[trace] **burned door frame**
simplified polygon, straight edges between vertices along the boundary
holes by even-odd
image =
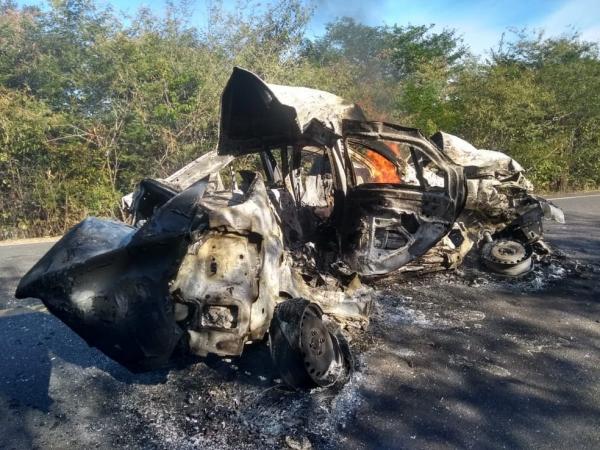
[[[351,269],[365,276],[383,275],[397,269],[423,254],[437,243],[450,229],[463,208],[466,197],[466,186],[462,168],[453,163],[444,153],[417,130],[383,122],[345,121],[343,123],[343,139],[341,143],[345,155],[346,177],[349,181],[341,220],[338,226],[340,235],[342,259]],[[346,145],[349,140],[356,141],[393,163],[398,171],[401,167],[400,157],[380,141],[402,142],[409,145],[419,185],[408,185],[404,183],[367,183],[358,185],[352,158],[354,152]],[[426,158],[444,173],[444,187],[429,186],[425,179],[421,163]]]

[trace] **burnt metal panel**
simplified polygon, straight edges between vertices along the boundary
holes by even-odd
[[[339,224],[343,258],[350,268],[363,275],[383,275],[399,268],[425,253],[447,234],[464,206],[466,195],[466,184],[462,169],[451,161],[437,146],[423,136],[418,130],[381,122],[363,122],[345,120],[343,124],[344,137],[363,142],[373,151],[401,166],[397,155],[382,144],[382,140],[406,143],[417,148],[445,174],[444,187],[427,185],[424,180],[422,170],[415,161],[419,186],[405,184],[369,183],[351,187],[344,201],[343,219]],[[411,151],[414,159],[415,152]]]
[[[153,369],[167,364],[183,334],[181,328],[175,323],[173,303],[170,298],[168,286],[187,248],[190,233],[207,226],[206,218],[197,205],[206,187],[206,181],[202,181],[175,196],[161,207],[144,226],[137,230],[121,223],[93,218],[89,218],[74,227],[21,279],[16,292],[16,298],[34,297],[41,299],[47,308],[84,339],[88,344],[97,348],[132,371],[139,371]]]

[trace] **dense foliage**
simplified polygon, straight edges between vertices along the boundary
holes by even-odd
[[[343,18],[329,25],[323,37],[307,39],[305,30],[312,13],[298,0],[280,0],[271,6],[242,3],[231,13],[214,1],[206,14],[206,27],[192,28],[186,4],[175,6],[168,2],[165,16],[157,17],[142,9],[133,17],[124,17],[89,0],[56,0],[44,7],[20,7],[10,1],[0,0],[0,238],[61,233],[88,214],[109,216],[117,213],[118,199],[142,177],[166,175],[216,145],[220,93],[234,65],[248,68],[271,82],[302,85],[327,90],[360,103],[372,118],[397,121],[423,129],[428,134],[440,128],[465,137],[479,147],[501,149],[521,161],[540,189],[575,189],[600,185],[600,61],[596,44],[581,41],[577,34],[554,39],[522,32],[499,44],[486,60],[473,58],[456,30],[438,30],[431,25],[371,27]]]

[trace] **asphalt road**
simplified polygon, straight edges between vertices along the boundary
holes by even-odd
[[[600,448],[600,194],[555,200],[565,211],[567,225],[547,224],[546,238],[555,247],[585,264],[578,266],[569,259],[545,264],[523,280],[501,281],[472,269],[405,282],[388,281],[379,285],[378,303],[370,329],[352,343],[358,350],[358,370],[341,392],[317,391],[307,394],[290,393],[280,389],[263,350],[251,347],[242,358],[224,362],[211,359],[160,372],[134,376],[85,343],[33,299],[18,301],[12,297],[18,280],[52,243],[0,246],[0,448],[280,448],[298,441],[319,448]]]

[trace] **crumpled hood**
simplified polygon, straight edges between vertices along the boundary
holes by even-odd
[[[451,134],[439,131],[435,134],[431,138],[455,163],[464,167],[471,167],[476,170],[477,178],[485,175],[494,176],[501,176],[505,177],[524,172],[524,168],[515,160],[508,155],[498,151],[482,149],[478,149],[468,142],[458,137]]]

